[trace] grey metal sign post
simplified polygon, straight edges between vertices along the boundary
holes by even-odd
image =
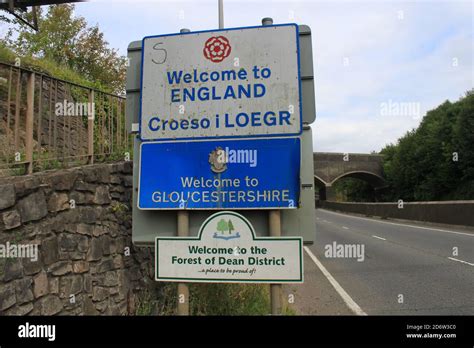
[[[271,284],[270,287],[271,314],[276,315],[281,314],[282,308],[282,288],[281,284]],[[269,210],[269,235],[273,237],[281,237],[281,215],[280,210]],[[273,25],[273,19],[268,17],[262,18],[262,26]]]
[[[223,0],[218,0],[218,13],[219,25],[219,29],[223,29],[224,27],[224,13],[223,4]]]
[[[177,303],[177,315],[189,315],[189,311],[190,307],[189,302],[189,286],[185,283],[178,283],[177,292],[178,292]],[[178,237],[189,237],[189,211],[185,210],[179,210],[177,213],[177,233]],[[179,31],[182,33],[190,32],[190,29],[184,28]]]

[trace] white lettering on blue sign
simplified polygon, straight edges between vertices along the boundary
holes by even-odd
[[[298,209],[299,193],[300,144],[299,138],[280,138],[269,141],[265,139],[188,142],[146,142],[141,144],[138,204],[139,209],[175,209],[268,208]],[[208,162],[209,154],[215,152],[217,162],[225,165],[225,169],[218,173],[213,172]],[[163,163],[166,163],[167,170],[163,171]]]

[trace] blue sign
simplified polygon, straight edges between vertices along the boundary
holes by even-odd
[[[298,209],[300,180],[300,138],[285,138],[279,139],[225,140],[163,143],[147,142],[141,144],[138,204],[139,209],[236,209],[281,208]]]

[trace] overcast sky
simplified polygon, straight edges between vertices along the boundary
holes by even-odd
[[[468,1],[294,1],[240,1],[224,0],[225,27],[260,25],[262,17],[272,17],[275,24],[292,22],[309,25],[312,30],[317,115],[313,127],[314,151],[363,152],[378,151],[418,125],[424,114],[447,99],[455,101],[474,85],[473,56],[473,33],[474,1]],[[148,35],[178,32],[181,27],[196,30],[214,29],[218,26],[217,1],[98,0],[76,5],[76,13],[85,17],[90,24],[98,23],[110,45],[125,55],[128,43]]]

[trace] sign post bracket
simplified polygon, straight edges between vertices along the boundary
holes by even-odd
[[[178,292],[177,305],[177,311],[178,315],[182,315],[187,316],[189,315],[189,286],[185,283],[178,283],[177,292]],[[181,210],[177,212],[177,233],[178,237],[189,237],[189,212],[186,210]],[[190,29],[184,28],[179,31],[182,33],[190,32]]]
[[[278,315],[282,313],[282,288],[281,284],[270,284],[271,315]],[[269,210],[269,231],[271,237],[281,237],[281,215],[280,210]]]
[[[178,283],[178,287],[177,290],[178,294],[177,305],[177,311],[178,315],[185,315],[183,316],[189,315],[189,286],[185,283]],[[189,212],[185,210],[181,210],[177,212],[177,233],[178,237],[187,237],[189,234]]]

